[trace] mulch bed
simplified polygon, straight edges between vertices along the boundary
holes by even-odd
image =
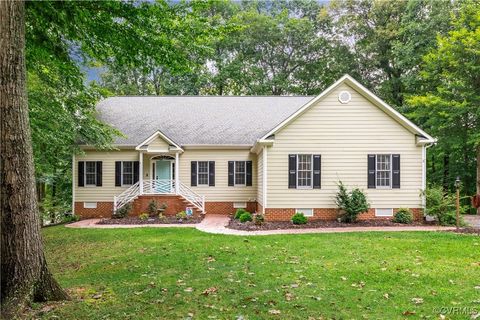
[[[480,236],[480,228],[470,227],[466,227],[464,228],[460,228],[458,231],[454,229],[455,230],[448,230],[445,232],[450,232],[464,234],[475,234]]]
[[[345,223],[336,221],[314,220],[310,221],[303,225],[296,225],[289,221],[264,222],[262,225],[258,226],[251,222],[242,223],[232,218],[226,228],[248,231],[267,230],[290,229],[322,228],[333,228],[356,227],[368,227],[391,226],[399,227],[406,226],[419,226],[432,225],[432,223],[419,222],[415,222],[411,224],[405,224],[395,223],[389,220],[364,220],[353,223]]]
[[[138,217],[131,217],[119,218],[113,219],[114,218],[107,219],[103,219],[96,224],[107,225],[127,225],[131,224],[134,225],[157,224],[195,224],[201,222],[203,219],[203,215],[198,217],[191,217],[187,219],[181,220],[178,219],[174,216],[165,216],[162,220],[157,217],[151,217],[146,220],[142,220]]]

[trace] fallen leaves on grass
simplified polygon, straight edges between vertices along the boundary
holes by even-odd
[[[281,313],[281,311],[276,309],[272,309],[268,311],[269,314],[276,315],[280,315]]]
[[[206,296],[214,294],[216,294],[218,290],[216,287],[212,287],[205,289],[202,293],[202,295]]]
[[[415,297],[417,298],[412,298],[412,299],[411,301],[415,304],[423,304],[424,301],[423,298],[421,298]]]
[[[286,291],[285,296],[286,301],[290,301],[294,299],[294,295],[292,293],[288,292],[287,293]]]
[[[414,315],[417,313],[414,311],[407,311],[409,310],[402,312],[402,315],[407,316]]]

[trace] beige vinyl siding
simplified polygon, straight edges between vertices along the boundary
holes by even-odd
[[[148,151],[168,151],[169,149],[169,144],[160,137],[158,135],[148,146]]]
[[[340,179],[349,187],[359,187],[367,192],[372,208],[393,208],[404,207],[417,208],[421,207],[420,190],[422,186],[422,147],[415,146],[415,136],[349,86],[342,84],[337,88],[276,134],[274,145],[268,149],[268,185],[267,203],[269,208],[319,207],[324,208],[335,208],[334,197],[337,190],[337,183]],[[384,190],[367,188],[367,154],[401,154],[401,188]],[[288,189],[288,154],[322,154],[321,189]],[[347,90],[353,95],[349,104],[341,104],[338,100],[338,93],[343,90]]]
[[[217,150],[187,150],[180,156],[179,176],[182,182],[201,195],[205,195],[207,201],[229,202],[232,201],[254,201],[257,196],[257,163],[255,154],[250,153],[248,149],[230,150],[221,149]],[[252,160],[252,186],[235,186],[237,187],[228,186],[228,161],[235,161],[237,160],[242,161]],[[215,187],[203,186],[191,187],[191,161],[215,161]]]
[[[257,156],[257,202],[263,206],[263,149]]]
[[[139,161],[139,154],[136,150],[123,151],[109,151],[109,152],[90,150],[86,150],[84,155],[79,155],[75,156],[75,161],[73,171],[75,201],[102,202],[113,202],[113,197],[119,194],[128,188],[128,186],[122,187],[115,187],[115,161]],[[94,186],[90,187],[78,187],[78,161],[102,161],[102,186],[98,187]]]

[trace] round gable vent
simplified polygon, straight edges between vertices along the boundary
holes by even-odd
[[[338,98],[339,100],[342,104],[346,104],[346,103],[350,102],[351,98],[351,94],[347,91],[341,91],[339,94]]]

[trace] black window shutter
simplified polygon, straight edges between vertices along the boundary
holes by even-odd
[[[253,165],[252,161],[246,161],[246,186],[252,186],[252,165]]]
[[[102,186],[102,161],[97,161],[96,164],[96,186]]]
[[[313,188],[321,189],[321,155],[313,155]]]
[[[392,157],[392,188],[400,188],[400,155],[398,154],[393,154]]]
[[[116,161],[115,164],[115,186],[121,186],[121,165],[122,165],[121,161]]]
[[[228,186],[234,186],[234,161],[228,161]]]
[[[139,161],[134,161],[133,164],[133,182],[134,184],[139,181]]]
[[[191,186],[197,186],[197,161],[191,161]]]
[[[85,162],[81,161],[79,161],[78,164],[78,186],[80,187],[84,187],[84,174]]]
[[[209,161],[209,186],[215,186],[215,161]]]
[[[372,154],[369,154],[368,157],[368,188],[376,188],[376,155]]]
[[[289,155],[288,168],[288,188],[296,188],[296,178],[297,174],[296,170],[297,164],[297,157],[295,154],[291,154]]]

